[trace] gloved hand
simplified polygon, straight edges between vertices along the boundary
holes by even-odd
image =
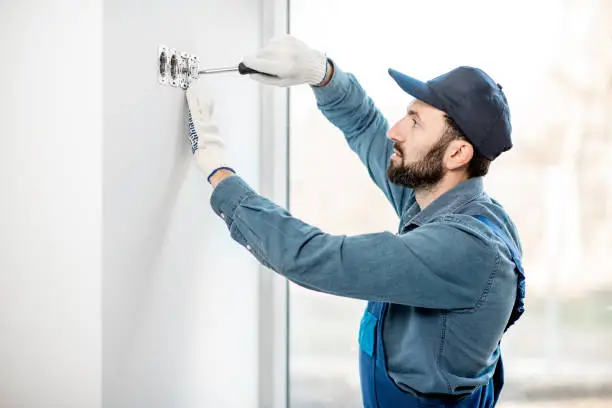
[[[205,95],[201,85],[197,82],[193,82],[186,91],[186,97],[189,109],[188,126],[190,139],[194,156],[198,167],[202,171],[209,181],[210,177],[217,169],[224,168],[232,169],[228,165],[225,156],[225,144],[219,133],[217,126],[213,123],[212,118],[214,102]]]
[[[284,35],[273,39],[255,55],[244,57],[243,62],[246,66],[256,70],[278,76],[278,79],[258,74],[251,74],[252,78],[262,83],[285,87],[307,83],[314,86],[319,85],[325,78],[327,71],[327,58],[324,53],[310,48],[304,43],[296,38],[288,35]]]

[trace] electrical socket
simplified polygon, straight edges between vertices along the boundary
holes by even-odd
[[[183,89],[187,89],[191,82],[199,77],[199,58],[195,55],[184,52],[178,52],[174,49],[161,44],[158,48],[157,61],[158,83],[165,85],[169,85],[175,87],[179,87]]]

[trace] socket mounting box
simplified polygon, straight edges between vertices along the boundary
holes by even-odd
[[[161,44],[158,48],[157,61],[158,83],[165,85],[169,85],[175,87],[179,87],[183,89],[187,89],[191,82],[199,77],[199,58],[195,55],[184,52],[178,52],[175,48],[170,48]]]

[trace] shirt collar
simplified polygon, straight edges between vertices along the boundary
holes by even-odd
[[[417,201],[404,213],[404,218],[408,220],[406,226],[413,224],[420,226],[426,223],[434,217],[453,213],[460,207],[482,194],[483,190],[483,181],[482,177],[474,177],[460,183],[436,199],[421,211]]]

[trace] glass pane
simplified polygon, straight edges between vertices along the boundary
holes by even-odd
[[[508,1],[495,3],[495,9],[486,1],[401,2],[394,0],[379,0],[374,3],[345,0],[291,0],[291,31],[312,47],[324,50],[341,68],[354,74],[392,124],[403,115],[409,100],[386,73],[389,66],[426,81],[458,65],[480,66],[503,85],[512,110],[514,150],[495,161],[484,181],[488,193],[503,204],[519,228],[528,278],[527,314],[503,340],[506,383],[499,406],[505,408],[612,407],[612,265],[609,257],[612,241],[612,123],[609,118],[612,111],[612,2],[591,0]],[[386,230],[396,232],[398,219],[338,130],[318,112],[311,89],[298,86],[291,91],[291,213],[329,233],[348,235]],[[290,284],[290,408],[338,407],[360,407],[357,332],[365,302],[318,294]]]

